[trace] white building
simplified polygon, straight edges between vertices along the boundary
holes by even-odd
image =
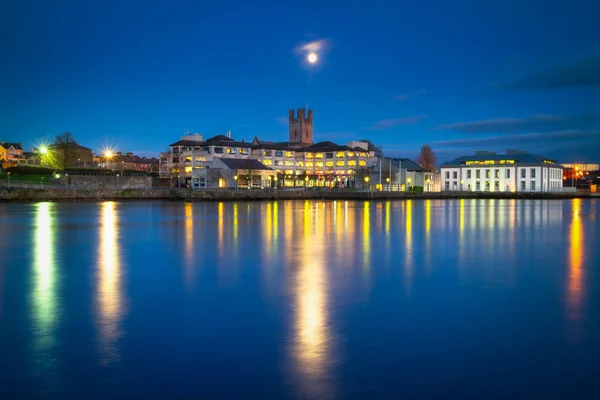
[[[445,163],[440,167],[441,177],[441,191],[473,191],[506,192],[562,192],[562,167],[553,160],[543,157],[516,150],[509,150],[504,154],[497,154],[492,152],[480,151],[473,156],[464,156]]]

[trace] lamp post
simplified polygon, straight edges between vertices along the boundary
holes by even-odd
[[[277,189],[278,182],[278,178],[276,175],[274,178],[274,188]]]
[[[431,180],[429,177],[426,182],[427,182],[427,191],[430,192],[431,190]]]
[[[9,191],[10,189],[10,178],[11,172],[7,172],[7,176],[8,184],[7,184]]]
[[[65,186],[68,190],[68,173],[66,173],[65,176]]]
[[[411,180],[412,182],[411,178],[407,178],[407,182],[409,187],[409,190],[410,192]]]
[[[119,186],[119,181],[120,175],[118,172],[116,175],[117,189]]]
[[[305,178],[305,183],[306,181],[305,186],[306,187],[308,187],[309,178],[307,175]]]
[[[369,176],[367,176],[364,178],[365,184],[365,186],[368,185],[369,180],[370,180]]]
[[[235,185],[235,189],[237,192],[238,188],[238,176],[236,175],[234,177]]]
[[[464,180],[461,179],[460,181],[461,189],[461,193],[463,190]]]
[[[388,186],[388,191],[391,191],[390,181],[390,177],[388,177],[387,179],[386,177],[386,182]]]

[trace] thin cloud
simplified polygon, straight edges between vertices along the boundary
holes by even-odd
[[[393,98],[394,101],[404,101],[408,99],[409,97],[409,95],[407,94],[401,94],[394,97]]]
[[[309,42],[300,42],[292,49],[292,53],[297,56],[300,57],[306,56],[309,53],[316,53],[317,55],[321,55],[327,52],[331,49],[332,45],[331,40],[323,38],[325,39],[320,39]]]
[[[543,89],[556,88],[577,87],[600,86],[600,55],[587,59],[574,62],[568,65],[561,66],[529,75],[512,82],[505,84],[499,86],[503,88],[516,89]]]
[[[363,130],[385,130],[393,128],[397,126],[412,125],[419,123],[423,119],[428,117],[426,116],[410,116],[410,117],[380,120],[375,122],[372,126],[368,127],[364,127]]]
[[[283,125],[287,125],[289,122],[289,117],[287,116],[279,116],[274,118],[277,122]]]
[[[569,142],[586,140],[595,142],[600,140],[600,130],[570,130],[566,131],[562,131],[538,133],[517,134],[513,134],[497,136],[492,136],[480,138],[464,138],[433,142],[431,146],[446,147],[482,148],[486,146],[495,147],[501,146],[508,148],[520,147],[524,144],[538,145],[560,142]]]
[[[570,116],[548,115],[534,115],[523,118],[501,118],[441,125],[434,130],[452,131],[470,134],[481,133],[505,133],[559,131],[566,130],[595,128],[600,127],[600,114],[595,113]]]

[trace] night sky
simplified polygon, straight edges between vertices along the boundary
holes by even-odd
[[[106,145],[144,155],[156,155],[188,130],[209,137],[230,130],[234,138],[250,141],[256,135],[266,140],[287,140],[287,109],[308,106],[315,110],[315,141],[328,140],[342,142],[363,137],[382,145],[387,155],[414,157],[423,143],[431,143],[441,161],[479,149],[498,150],[519,148],[565,161],[600,161],[600,3],[596,0],[435,0],[205,1],[89,1],[75,0],[37,1],[0,1],[0,141],[21,141],[27,150],[39,141],[69,130],[80,143],[98,151]],[[319,63],[309,66],[302,45],[311,42],[319,49]]]

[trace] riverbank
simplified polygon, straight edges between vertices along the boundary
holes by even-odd
[[[0,191],[0,201],[87,201],[110,200],[171,200],[204,201],[251,201],[274,200],[379,200],[394,199],[558,199],[589,198],[593,196],[587,193],[517,193],[495,192],[430,192],[426,193],[392,192],[336,191],[302,190],[274,190],[270,191],[256,190],[214,190],[192,191],[185,189],[168,188],[147,190],[139,189],[131,189],[121,190],[115,189],[85,190],[79,189],[75,190],[48,188],[39,189],[23,188],[14,188],[9,190],[3,187]]]

